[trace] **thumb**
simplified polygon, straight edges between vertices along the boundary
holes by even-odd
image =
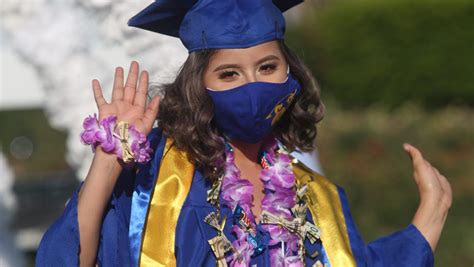
[[[415,168],[416,170],[416,166],[421,166],[423,162],[424,164],[424,159],[420,151],[415,147],[410,144],[406,143],[404,143],[403,146],[404,149],[410,157]]]

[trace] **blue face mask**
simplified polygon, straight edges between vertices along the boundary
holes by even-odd
[[[281,117],[290,105],[301,92],[301,87],[298,81],[288,74],[288,78],[283,83],[257,82],[252,82],[228,90],[218,91],[208,88],[207,91],[214,103],[214,119],[221,132],[231,139],[235,139],[249,143],[257,143],[272,132],[272,127]]]

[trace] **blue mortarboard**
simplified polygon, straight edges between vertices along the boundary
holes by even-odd
[[[175,0],[156,0],[129,20],[127,25],[175,37],[179,37],[189,52],[210,48],[244,48],[256,45],[270,40],[283,39],[285,30],[285,19],[281,13],[304,1],[301,0]]]

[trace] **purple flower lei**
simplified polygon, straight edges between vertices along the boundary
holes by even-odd
[[[82,144],[91,145],[94,153],[97,146],[101,146],[104,152],[116,154],[118,158],[123,159],[123,147],[120,135],[115,132],[117,125],[117,117],[112,115],[109,116],[103,119],[99,122],[95,113],[93,117],[90,115],[84,119],[83,124],[84,130],[81,132],[80,137]],[[134,125],[128,126],[128,138],[126,141],[126,146],[130,151],[135,161],[141,163],[148,162],[151,158],[150,154],[154,151],[150,148],[150,144],[145,134],[141,133]]]
[[[264,144],[265,158],[267,164],[261,164],[267,167],[261,170],[260,179],[264,183],[265,195],[262,201],[262,211],[266,211],[286,219],[293,219],[291,208],[295,206],[297,202],[295,187],[295,179],[291,164],[291,157],[286,153],[276,153],[278,146],[276,139],[274,138]],[[241,178],[239,169],[235,166],[233,151],[227,148],[226,153],[225,172],[222,184],[222,189],[221,194],[222,204],[234,210],[238,204],[252,220],[253,227],[255,227],[254,216],[251,211],[252,204],[253,186],[249,180]],[[271,266],[287,266],[298,267],[303,266],[303,262],[297,254],[299,237],[286,229],[277,225],[262,225],[262,228],[268,232],[271,239],[268,244],[269,246],[280,244],[281,246],[277,246],[269,250]],[[237,252],[226,258],[231,266],[249,266],[251,256],[254,254],[255,248],[251,243],[247,242],[249,233],[241,229],[238,225],[233,225],[232,232],[237,238],[232,244]]]

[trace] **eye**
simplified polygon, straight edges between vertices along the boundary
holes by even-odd
[[[274,72],[277,68],[277,64],[275,63],[264,63],[266,64],[262,64],[259,68],[259,71],[265,74],[270,74]]]
[[[226,70],[219,73],[219,79],[226,80],[232,79],[233,78],[239,74],[235,71],[230,70]]]

